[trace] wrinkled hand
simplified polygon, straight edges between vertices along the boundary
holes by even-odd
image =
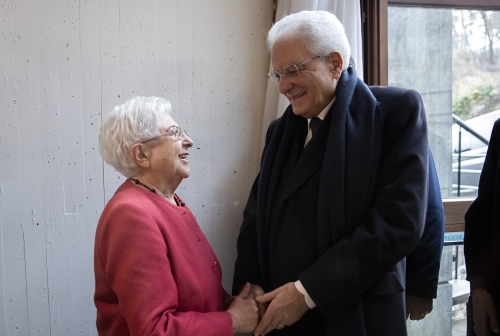
[[[248,298],[254,299],[258,297],[262,296],[266,293],[265,292],[260,285],[251,284],[251,290],[249,296],[248,294]],[[257,304],[259,311],[259,316],[261,319],[264,315],[267,309],[267,304],[265,303],[261,303],[257,302]]]
[[[485,336],[489,335],[488,330],[488,323],[492,330],[496,333],[500,333],[499,323],[496,317],[496,309],[493,300],[492,296],[484,289],[475,289],[472,291],[473,311],[473,318],[475,326],[474,330],[475,330],[477,336]]]
[[[227,310],[230,314],[232,319],[233,325],[233,333],[245,333],[250,332],[254,330],[259,320],[259,312],[257,304],[255,300],[250,297],[251,291],[251,287],[250,283],[246,283],[239,295],[233,297],[226,300],[228,304],[231,299],[229,308]]]
[[[265,303],[270,302],[264,315],[254,332],[254,336],[264,335],[273,330],[274,329],[281,329],[281,328],[292,324],[299,320],[307,311],[309,308],[306,303],[304,295],[299,292],[293,282],[290,282],[262,296],[256,297],[256,301],[259,303]]]
[[[224,309],[227,310],[228,310],[232,303],[236,297],[237,296],[232,296],[230,297],[224,301]]]
[[[410,318],[412,320],[417,321],[422,319],[433,310],[433,298],[428,298],[410,295],[411,294],[406,294],[406,319]]]

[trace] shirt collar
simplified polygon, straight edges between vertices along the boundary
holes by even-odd
[[[335,100],[335,96],[331,101],[317,116],[319,119],[324,120],[324,119],[332,106]],[[308,120],[308,125],[311,119],[309,117]]]

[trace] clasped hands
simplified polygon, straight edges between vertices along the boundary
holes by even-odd
[[[299,292],[293,282],[290,282],[266,294],[261,286],[247,283],[242,289],[238,296],[243,299],[254,301],[257,307],[259,318],[254,329],[244,331],[244,332],[253,331],[255,336],[265,335],[274,329],[281,329],[296,322],[306,313],[309,308],[306,303],[304,295]]]

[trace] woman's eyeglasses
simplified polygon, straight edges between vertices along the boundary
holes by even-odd
[[[160,135],[141,142],[141,143],[145,143],[151,141],[160,137],[169,136],[174,136],[177,140],[181,140],[184,135],[187,136],[189,136],[188,135],[185,130],[183,130],[178,126],[170,126],[165,133]]]

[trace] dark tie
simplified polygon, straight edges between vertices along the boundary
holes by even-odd
[[[314,136],[320,127],[321,125],[322,120],[320,118],[316,117],[310,120],[310,127],[312,134],[312,136]]]

